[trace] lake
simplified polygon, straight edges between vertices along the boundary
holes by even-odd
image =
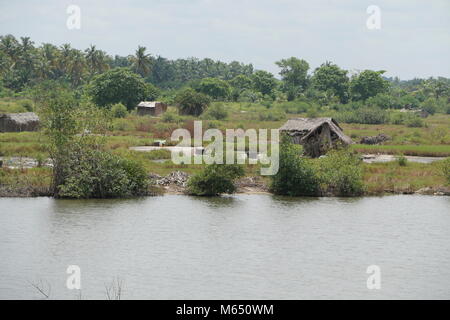
[[[78,299],[79,291],[66,289],[67,267],[75,264],[81,268],[81,299],[106,299],[105,288],[116,278],[122,283],[122,299],[419,299],[450,299],[450,197],[402,195],[380,197],[291,199],[266,195],[241,195],[222,198],[200,198],[176,195],[123,200],[56,200],[49,198],[0,198],[0,299],[39,299],[43,296],[31,285],[41,283],[50,288],[50,299]],[[381,288],[369,290],[366,283],[369,276],[366,272],[369,265],[379,266]]]

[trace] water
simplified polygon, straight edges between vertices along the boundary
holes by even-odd
[[[450,298],[450,198],[411,195],[345,199],[333,198],[311,199],[293,199],[279,198],[268,195],[237,195],[232,197],[208,199],[174,195],[128,200],[91,200],[87,201],[55,200],[48,198],[0,198],[0,299],[37,299],[42,296],[29,284],[41,282],[51,287],[50,299],[77,299],[78,292],[66,289],[67,265],[78,265],[81,269],[81,299],[105,299],[105,287],[118,277],[123,284],[122,298],[175,299],[261,299],[348,298],[363,299]],[[367,277],[366,270],[369,265],[379,265],[381,272],[381,290],[369,290],[366,285]]]

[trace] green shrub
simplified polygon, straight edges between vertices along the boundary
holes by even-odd
[[[442,170],[443,173],[447,181],[447,184],[450,184],[450,156],[443,161],[441,166]]]
[[[112,116],[115,118],[125,118],[127,115],[128,114],[127,109],[122,103],[119,103],[112,105],[111,110]]]
[[[397,158],[397,162],[399,166],[406,166],[408,161],[406,157],[402,155],[398,157]]]
[[[175,100],[179,108],[181,114],[188,115],[198,116],[206,110],[209,105],[211,101],[210,97],[202,93],[197,92],[193,89],[189,88],[184,90],[177,94]]]
[[[110,153],[96,150],[85,150],[82,148],[75,148],[70,154],[68,159],[64,166],[64,176],[63,183],[56,186],[58,191],[58,197],[67,198],[107,198],[126,197],[143,195],[147,194],[148,186],[148,179],[144,168],[138,163],[128,159],[124,159]]]
[[[361,108],[353,111],[347,111],[336,113],[335,117],[338,121],[346,123],[374,124],[382,124],[386,123],[390,120],[386,111],[378,108]]]
[[[418,116],[416,115],[411,115],[404,120],[404,124],[408,127],[424,127],[425,125],[424,121]]]
[[[328,152],[326,156],[320,159],[316,165],[321,188],[322,192],[340,196],[355,196],[360,195],[364,192],[363,173],[362,162],[357,155],[354,154],[345,149],[339,150],[332,150]]]
[[[308,160],[300,157],[300,150],[299,146],[291,144],[285,136],[280,146],[279,161],[279,169],[277,173],[271,177],[270,189],[274,194],[292,196],[312,196],[317,195],[319,186],[316,174],[312,166]]]
[[[242,177],[245,173],[243,167],[239,165],[221,164],[212,164],[206,166],[200,173],[193,176],[188,180],[187,191],[189,194],[201,196],[214,196],[225,193],[231,194],[235,192],[236,188],[234,182],[237,178]]]

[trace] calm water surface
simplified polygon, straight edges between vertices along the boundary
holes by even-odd
[[[268,195],[238,195],[233,197],[208,199],[172,195],[160,197],[128,200],[99,200],[79,201],[44,198],[0,198],[0,299],[41,298],[37,291],[29,284],[41,281],[51,286],[51,299],[75,299],[79,294],[65,287],[67,265],[78,265],[81,269],[82,298],[105,298],[105,286],[118,277],[123,283],[123,298],[176,299],[257,299],[350,298],[361,299],[450,298],[450,197],[394,196],[352,199],[327,198],[319,199],[293,199],[279,198]],[[381,269],[381,290],[368,290],[366,269],[369,265],[378,265]]]

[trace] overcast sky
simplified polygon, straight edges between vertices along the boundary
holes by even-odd
[[[234,60],[254,64],[255,68],[267,70],[277,74],[279,70],[273,63],[279,59],[294,56],[307,60],[313,70],[327,59],[348,70],[374,69],[387,71],[387,76],[399,76],[402,80],[417,77],[442,76],[450,77],[450,0],[316,0],[312,1],[288,0],[142,0],[126,1],[104,0],[28,0],[0,0],[0,34],[12,34],[17,37],[28,36],[37,44],[48,42],[55,44],[69,43],[76,48],[83,49],[93,44],[111,54],[129,55],[140,45],[146,46],[150,53],[169,58],[208,57],[229,62]],[[66,26],[68,15],[65,10],[71,3],[81,8],[81,30],[69,30]],[[370,15],[366,11],[369,5],[377,5],[381,11],[381,30],[369,30],[365,24]]]

